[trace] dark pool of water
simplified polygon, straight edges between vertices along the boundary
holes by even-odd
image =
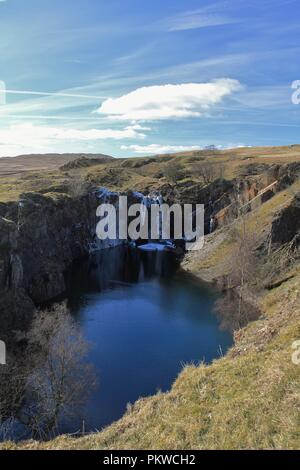
[[[98,386],[92,393],[77,422],[65,424],[61,432],[74,432],[84,419],[86,431],[100,429],[122,416],[126,409],[126,405],[135,401],[140,397],[147,396],[159,390],[168,390],[185,363],[205,361],[209,362],[226,351],[232,343],[231,334],[220,330],[217,318],[212,312],[216,296],[214,292],[176,271],[176,263],[172,254],[161,252],[142,252],[138,250],[126,248],[114,248],[95,255],[90,259],[74,268],[69,280],[68,303],[72,313],[80,325],[84,336],[91,344],[88,359],[94,366],[98,381]]]

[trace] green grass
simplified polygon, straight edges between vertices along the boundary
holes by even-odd
[[[78,438],[62,436],[45,444],[31,441],[20,444],[4,443],[0,448],[49,449],[295,449],[300,448],[300,366],[294,365],[291,359],[293,341],[300,339],[300,265],[293,265],[286,274],[286,280],[279,286],[269,291],[261,289],[258,297],[263,316],[235,333],[235,345],[226,355],[209,365],[190,365],[185,367],[168,393],[159,393],[152,397],[141,399],[130,407],[124,417],[101,432]],[[113,189],[132,189],[141,190],[150,186],[158,187],[165,183],[165,178],[155,178],[155,172],[164,168],[173,159],[179,159],[187,171],[196,158],[213,159],[218,158],[226,164],[226,177],[232,177],[239,173],[241,166],[251,163],[264,161],[270,163],[294,161],[298,159],[299,146],[274,149],[242,149],[220,152],[213,155],[200,152],[164,157],[141,161],[137,159],[115,161],[111,163],[73,172],[69,177],[79,174],[97,184],[106,184]],[[206,248],[198,254],[193,253],[186,258],[183,267],[209,280],[223,276],[227,258],[235,251],[235,240],[234,231],[239,230],[239,221],[231,226],[226,227],[209,237]],[[273,218],[277,211],[288,203],[299,188],[299,182],[292,187],[280,193],[245,217],[248,230],[258,232],[264,240],[268,235]],[[58,173],[52,173],[52,184],[60,185],[62,176]],[[1,188],[0,199],[5,195]]]
[[[2,444],[2,448],[81,449],[296,449],[300,447],[300,367],[292,363],[292,343],[300,338],[300,264],[293,266],[288,273],[288,279],[278,287],[268,291],[262,291],[259,299],[263,316],[235,333],[235,344],[225,357],[221,357],[210,365],[190,365],[185,367],[168,393],[159,393],[152,397],[142,399],[130,406],[124,417],[101,432],[78,438],[63,436],[46,443],[41,443],[30,441],[17,446],[11,443]],[[229,237],[229,248],[234,246],[234,237]],[[222,252],[224,247],[221,243],[220,248]],[[215,262],[222,264],[222,259]]]
[[[300,324],[299,293],[294,292],[299,284],[299,275],[279,288],[278,297],[276,301],[276,314],[253,323],[240,332],[236,344],[226,357],[216,360],[211,366],[188,365],[181,373],[169,393],[159,393],[153,397],[143,399],[134,404],[123,418],[102,432],[76,439],[63,436],[47,443],[28,442],[23,444],[21,448],[66,449],[256,449],[299,449],[300,439],[299,419],[300,415],[300,400],[299,391],[300,367],[293,364],[291,360],[291,346],[293,341],[300,338]],[[6,443],[3,448],[14,448],[14,444]],[[281,308],[285,309],[284,316],[279,319]],[[277,296],[276,289],[272,295]]]
[[[27,171],[23,173],[16,169],[16,174],[7,176],[0,175],[0,202],[16,201],[22,192],[52,192],[63,191],[60,187],[64,181],[80,176],[91,181],[96,185],[106,185],[113,189],[126,191],[132,189],[143,191],[151,188],[158,189],[168,182],[164,175],[164,171],[170,166],[179,163],[182,168],[185,183],[191,181],[200,182],[199,178],[194,174],[193,165],[210,162],[223,164],[224,170],[224,178],[231,179],[241,174],[241,169],[246,167],[249,163],[254,164],[282,164],[300,161],[300,146],[281,147],[245,148],[220,151],[203,151],[183,152],[171,155],[144,157],[138,157],[126,159],[113,159],[109,161],[96,163],[90,167],[70,165],[71,169],[66,170],[62,169],[53,170]]]

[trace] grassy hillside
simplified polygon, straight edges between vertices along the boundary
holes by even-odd
[[[100,154],[43,154],[21,155],[17,157],[4,157],[0,158],[0,175],[5,176],[18,173],[19,174],[26,172],[41,170],[47,170],[56,169],[66,163],[74,161],[80,157],[91,158],[98,158],[106,161],[113,158],[109,156]]]
[[[194,151],[169,155],[123,159],[111,159],[107,156],[95,155],[89,155],[84,158],[96,159],[92,166],[83,163],[82,155],[29,156],[12,158],[0,159],[0,202],[6,202],[16,200],[22,193],[31,191],[44,193],[67,192],[68,181],[79,177],[99,186],[107,186],[111,189],[126,190],[134,189],[141,191],[146,191],[154,187],[159,188],[171,183],[167,173],[176,165],[178,171],[177,186],[183,185],[190,181],[199,182],[201,179],[199,175],[199,166],[204,165],[208,162],[216,164],[216,167],[222,168],[222,176],[230,180],[239,175],[241,171],[249,166],[257,166],[262,169],[271,165],[288,163],[300,160],[300,145],[284,147],[263,147],[243,148],[220,151]],[[76,159],[82,164],[72,165],[65,164]]]
[[[299,256],[290,257],[290,243],[283,243],[269,252],[270,235],[277,217],[291,206],[300,190],[300,181],[276,193],[274,197],[241,218],[234,221],[207,237],[204,249],[196,253],[192,252],[185,257],[182,268],[200,278],[209,281],[218,281],[228,274],[228,270],[237,251],[237,234],[245,223],[247,233],[255,233],[257,260],[253,280],[260,312],[259,318],[235,332],[235,344],[227,354],[209,365],[190,365],[184,368],[169,392],[142,399],[128,407],[128,411],[124,417],[101,432],[78,438],[63,436],[47,443],[25,442],[20,446],[25,449],[243,449],[249,448],[295,449],[300,447],[300,367],[292,363],[293,342],[300,339],[300,267]],[[36,185],[41,184],[40,178],[58,185],[72,174],[78,174],[95,183],[125,189],[138,189],[169,184],[164,172],[167,166],[177,161],[181,166],[182,185],[189,180],[197,181],[198,177],[193,172],[194,162],[213,161],[222,162],[224,166],[224,176],[229,179],[242,174],[248,164],[261,165],[299,161],[300,146],[282,148],[242,149],[214,153],[208,152],[195,152],[173,156],[155,157],[140,159],[119,160],[90,167],[71,169],[68,176],[61,171],[36,176]],[[10,449],[16,448],[16,444],[4,443],[1,448]],[[22,188],[33,183],[34,179],[22,180]],[[295,233],[300,230],[295,219]],[[11,191],[16,196],[20,188]]]

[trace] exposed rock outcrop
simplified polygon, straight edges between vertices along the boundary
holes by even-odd
[[[89,246],[95,235],[97,198],[93,195],[87,195],[77,199],[73,199],[62,195],[55,198],[29,193],[23,195],[17,204],[7,206],[6,216],[12,219],[0,218],[0,234],[1,238],[0,253],[0,289],[4,291],[23,288],[36,304],[50,299],[62,293],[65,289],[64,278],[64,273],[73,260],[88,252]]]
[[[56,193],[51,195],[35,193],[23,193],[18,202],[0,203],[0,291],[4,293],[22,290],[36,304],[50,300],[63,293],[65,289],[64,274],[74,260],[88,253],[92,249],[110,246],[109,242],[99,242],[95,232],[97,223],[96,210],[100,201],[118,204],[118,194],[103,190],[92,191],[76,197],[70,197],[65,194]],[[221,226],[235,219],[238,215],[238,210],[240,206],[254,200],[258,193],[267,185],[276,181],[277,185],[265,198],[271,197],[278,189],[292,182],[298,177],[300,170],[299,163],[281,166],[273,165],[260,175],[261,168],[251,170],[250,175],[242,177],[237,177],[232,180],[218,179],[205,186],[191,180],[173,186],[167,183],[159,188],[166,202],[193,203],[205,204],[205,214],[206,234],[209,230],[210,216],[215,217],[216,226]],[[299,199],[297,195],[294,205],[282,212],[274,223],[272,244],[293,238],[299,228]],[[132,192],[128,192],[128,202],[139,202]]]
[[[272,245],[276,247],[289,242],[294,242],[298,246],[300,243],[300,193],[295,195],[295,196],[292,202],[288,206],[283,208],[277,215],[272,224],[271,239]]]

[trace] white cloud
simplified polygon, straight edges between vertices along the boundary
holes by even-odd
[[[192,146],[170,145],[150,144],[148,145],[122,145],[121,148],[123,150],[130,150],[138,154],[159,154],[186,151],[198,150],[202,148],[198,146]]]
[[[17,124],[4,128],[0,129],[0,156],[14,156],[23,153],[39,153],[50,152],[58,146],[65,148],[73,144],[78,145],[78,143],[87,143],[100,140],[109,139],[115,140],[144,138],[146,136],[142,132],[142,126],[135,124],[126,127],[122,129],[90,129],[84,130],[68,128],[62,128],[34,125],[30,123],[24,124]]]
[[[223,98],[230,95],[241,88],[240,83],[236,80],[225,78],[206,83],[190,83],[174,85],[170,84],[164,85],[152,86],[139,88],[129,93],[118,98],[111,98],[104,101],[97,112],[112,119],[123,120],[156,120],[197,117],[202,115],[215,105],[221,102]]]
[[[151,155],[158,154],[173,153],[186,151],[201,150],[207,148],[206,146],[186,145],[188,146],[180,145],[167,145],[159,144],[139,145],[135,144],[133,145],[122,145],[120,150],[129,150],[135,152],[133,153]],[[246,147],[246,145],[241,143],[231,143],[227,145],[213,145],[217,150],[221,150],[239,148]]]

